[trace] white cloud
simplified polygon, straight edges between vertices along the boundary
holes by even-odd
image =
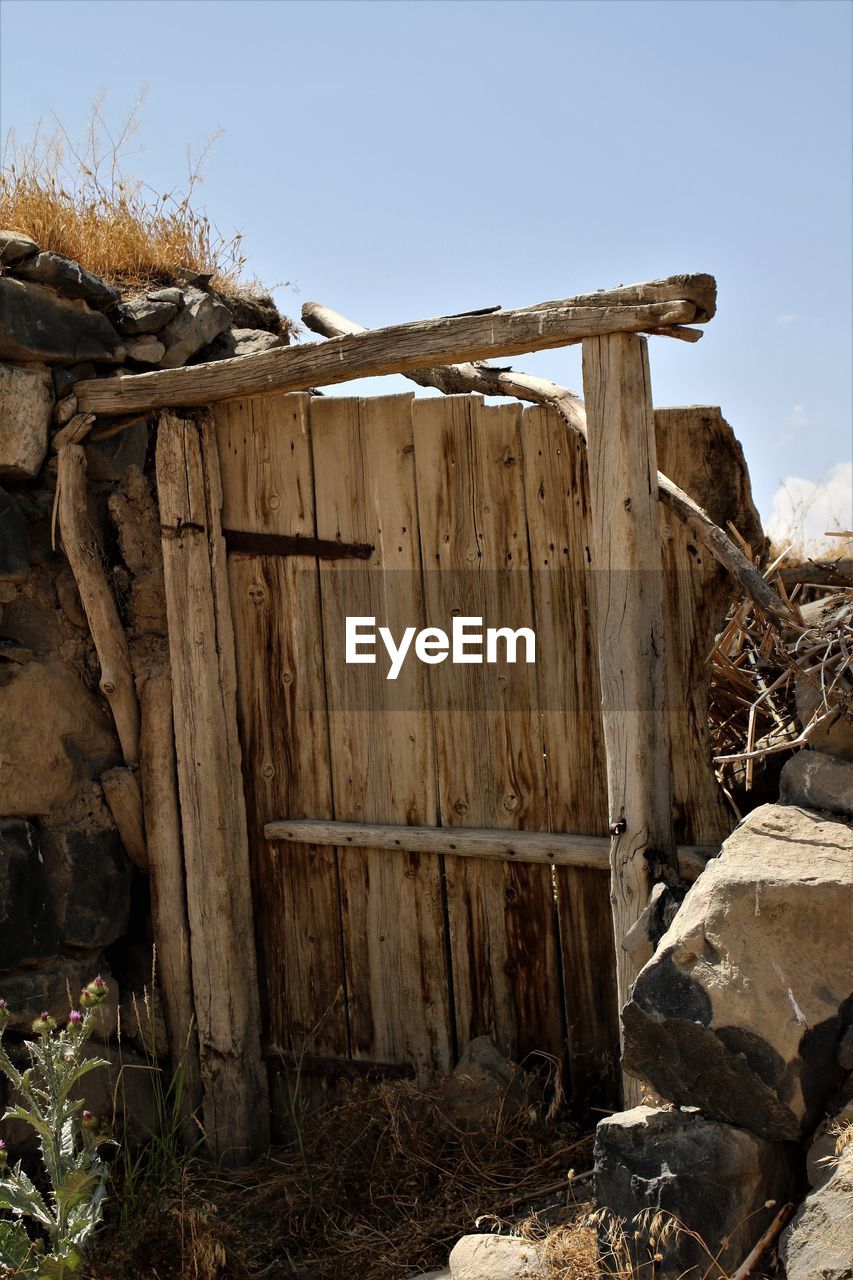
[[[788,327],[800,321],[801,317],[795,313],[782,313],[776,316],[775,323],[776,327]]]
[[[793,403],[784,419],[785,428],[776,441],[776,447],[783,447],[791,444],[798,432],[806,428],[818,426],[821,416],[813,416],[802,403]]]
[[[827,532],[835,530],[850,530],[853,525],[853,462],[839,462],[832,466],[819,483],[796,476],[789,476],[782,483],[774,495],[772,513],[766,523],[766,530],[776,546],[791,544],[808,555],[824,554],[841,549],[837,541],[826,537]]]

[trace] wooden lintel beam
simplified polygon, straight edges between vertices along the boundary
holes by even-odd
[[[476,315],[437,318],[378,329],[317,343],[278,348],[255,355],[198,365],[115,378],[80,381],[75,388],[80,413],[115,415],[166,407],[199,406],[230,399],[303,390],[364,377],[403,373],[432,365],[477,360],[569,345],[591,336],[617,332],[646,332],[707,320],[713,312],[714,280],[704,276],[684,276],[565,300],[544,306]]]
[[[247,532],[222,528],[227,551],[234,555],[258,556],[265,555],[294,557],[299,556],[328,560],[352,559],[369,560],[376,548],[371,544],[343,542],[338,540],[264,533]]]
[[[440,828],[385,824],[356,823],[334,820],[295,819],[273,821],[265,825],[264,834],[268,841],[333,846],[339,848],[369,848],[506,860],[519,862],[590,868],[607,872],[610,867],[610,838],[534,831],[514,831],[471,828]],[[680,846],[678,852],[680,872],[688,880],[695,880],[718,849],[707,846]]]

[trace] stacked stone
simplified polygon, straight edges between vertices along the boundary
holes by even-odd
[[[57,461],[49,452],[51,433],[75,414],[74,384],[83,378],[135,375],[151,369],[239,356],[286,343],[287,327],[270,299],[216,295],[207,276],[177,270],[173,286],[123,293],[67,258],[42,250],[29,236],[0,231],[0,992],[12,1013],[6,1039],[26,1036],[35,1017],[46,1010],[60,1022],[68,1013],[68,999],[99,972],[110,978],[111,999],[101,1018],[103,1035],[113,1034],[121,1001],[124,1061],[134,1061],[133,1042],[140,1053],[151,1029],[135,1027],[132,992],[151,982],[150,947],[146,947],[144,918],[130,924],[145,906],[144,877],[130,864],[98,781],[106,770],[123,763],[111,716],[97,690],[98,664],[73,576],[51,536]],[[128,468],[149,463],[150,424],[144,417],[99,441],[96,431],[85,442],[91,519],[105,548],[116,547],[107,505]],[[113,549],[111,571],[120,593],[128,585],[126,570]],[[28,1133],[7,1128],[6,1139],[13,1149]],[[118,973],[111,975],[109,957],[118,955]],[[164,1049],[160,1027],[155,1052]]]

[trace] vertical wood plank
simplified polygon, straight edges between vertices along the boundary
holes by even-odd
[[[710,691],[707,659],[732,600],[731,576],[719,565],[668,508],[660,506],[665,589],[664,616],[667,645],[667,680],[676,842],[715,845],[730,835],[735,821],[727,807],[713,768],[708,713]],[[752,505],[743,455],[719,409],[708,405],[655,410],[658,467],[695,500],[725,529],[729,520],[746,536],[754,536],[758,517]]]
[[[570,433],[556,410],[533,406],[524,411],[522,428],[525,492],[538,647],[537,662],[546,762],[551,831],[605,836],[607,832],[607,786],[590,576],[586,569],[589,516],[589,492],[585,444]],[[605,1105],[617,1102],[619,1041],[614,948],[607,878],[592,870],[557,867],[555,873],[563,966],[571,1079],[574,1096]]]
[[[590,563],[595,582],[596,620],[611,829],[611,888],[619,1006],[623,1005],[637,971],[621,942],[646,905],[656,868],[674,869],[675,857],[671,813],[672,794],[667,726],[660,527],[653,411],[646,339],[620,333],[583,341],[583,377],[587,416],[591,512]],[[637,1082],[626,1081],[626,1106],[640,1099]]]
[[[263,836],[264,823],[285,814],[291,817],[333,816],[326,717],[318,572],[315,559],[231,553],[228,564],[238,670],[238,708],[248,812],[262,995],[267,1037],[272,1047],[299,1054],[304,1052],[347,1056],[347,1042],[336,857],[332,848],[268,843]],[[223,523],[228,529],[309,537],[316,535],[309,425],[309,396],[299,394],[234,402],[216,407],[216,423],[223,492]]]
[[[346,616],[373,617],[398,639],[407,627],[424,625],[411,418],[411,395],[354,400],[315,399],[311,408],[319,536],[374,545],[370,561],[322,562],[320,573],[329,704],[329,720],[335,815],[338,819],[430,825],[436,822],[435,769],[427,668],[411,655],[395,682],[386,679],[387,659],[379,641],[374,665],[345,665]],[[340,868],[352,1051],[357,1059],[413,1063],[421,1079],[450,1066],[450,1023],[439,858],[434,855],[351,849],[340,851]]]
[[[413,407],[421,540],[429,624],[450,631],[453,615],[483,616],[485,626],[533,626],[521,466],[520,409],[515,405],[487,408],[475,397],[415,400]],[[520,1057],[535,1049],[561,1054],[563,1038],[551,868],[446,857],[447,893],[459,1048],[477,1035],[490,1034],[505,1052]],[[454,666],[447,662],[431,670],[441,824],[446,825],[542,829],[547,823],[545,769],[534,666]]]
[[[175,732],[195,1005],[197,1015],[206,1140],[216,1156],[234,1162],[253,1157],[268,1143],[269,1130],[266,1075],[261,1058],[260,1022],[245,807],[241,783],[241,760],[236,718],[234,649],[227,592],[224,543],[221,535],[218,461],[209,423],[163,414],[160,419],[156,459],[173,693]]]

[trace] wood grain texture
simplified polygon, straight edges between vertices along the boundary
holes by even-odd
[[[665,584],[664,601],[668,713],[672,771],[674,832],[676,840],[719,846],[737,822],[727,806],[714,771],[708,717],[710,674],[707,660],[733,598],[730,576],[671,510],[661,506],[661,532]],[[655,410],[656,455],[661,468],[723,527],[730,519],[748,540],[761,541],[760,523],[751,501],[745,464],[737,442],[717,408],[697,407]]]
[[[197,1026],[195,1015],[189,930],[175,750],[171,681],[167,665],[149,675],[141,687],[140,773],[142,781],[152,917],[157,955],[157,964],[173,1072],[183,1071],[182,1115],[187,1119],[201,1107],[202,1099]],[[193,1124],[192,1139],[197,1141],[197,1131]]]
[[[333,815],[322,650],[322,624],[316,563],[266,555],[227,558],[238,673],[238,708],[248,820],[266,1039],[292,1052],[348,1053],[336,856],[326,845],[268,845],[263,836],[263,824],[283,812],[295,816]],[[235,530],[313,539],[316,529],[307,395],[292,396],[236,402],[216,408],[215,419],[223,494],[223,522]]]
[[[107,580],[104,568],[105,558],[99,539],[88,517],[86,497],[86,458],[81,444],[69,443],[59,449],[57,488],[59,524],[64,549],[77,585],[100,665],[99,688],[109,703],[126,765],[137,764],[139,744],[139,711],[127,639],[121,624],[115,599]]]
[[[454,613],[483,618],[486,626],[531,626],[532,614],[521,465],[520,408],[510,405],[486,409],[478,398],[452,397],[442,401],[426,399],[413,402],[422,555],[425,568],[427,615],[431,625],[446,626]],[[518,1058],[535,1049],[561,1053],[563,1041],[553,891],[550,868],[446,858],[448,908],[459,1046],[478,1035],[490,1033],[503,1050]],[[534,667],[521,663],[500,667],[443,665],[432,672],[441,825],[547,829],[545,770]]]
[[[182,421],[167,413],[160,419],[156,458],[172,680],[175,731],[195,1007],[198,1029],[205,1137],[213,1154],[231,1163],[253,1158],[269,1141],[266,1073],[261,1058],[261,1034],[246,824],[236,712],[236,681],[223,541],[221,536],[218,461],[209,423]]]
[[[126,853],[135,866],[148,873],[149,867],[146,845],[142,795],[138,777],[131,769],[118,767],[108,770],[102,774],[100,779],[105,798]]]
[[[616,303],[606,291],[586,297],[580,306],[570,298],[538,308],[424,320],[342,337],[319,344],[302,344],[235,359],[111,379],[82,380],[75,388],[80,414],[114,415],[163,407],[198,406],[241,397],[281,393],[348,381],[354,378],[404,372],[438,364],[477,360],[563,346],[597,334],[646,331],[698,320],[697,303],[689,299],[689,277],[681,277],[678,299],[622,302],[618,290]],[[643,297],[643,286],[633,286],[636,297]]]
[[[583,373],[588,425],[590,500],[590,565],[593,577],[604,734],[607,762],[609,823],[622,829],[613,837],[611,888],[619,1008],[624,1004],[636,973],[632,959],[620,944],[644,910],[654,878],[675,868],[670,757],[667,725],[661,546],[653,411],[646,339],[634,336],[612,335],[583,343]],[[626,1105],[632,1105],[640,1093],[634,1082],[626,1081]]]
[[[420,559],[410,395],[346,401],[315,399],[311,406],[318,530],[325,538],[375,546],[371,561],[320,564],[329,709],[329,729],[335,814],[340,819],[432,825],[436,820],[435,761],[427,666],[409,663],[396,682],[388,682],[380,665],[345,665],[345,628],[347,616],[373,617],[397,636],[408,626],[423,627],[425,619]],[[340,877],[352,1051],[354,1058],[412,1062],[423,1080],[450,1067],[449,981],[446,966],[439,855],[408,850],[400,856],[367,847],[340,860]]]
[[[460,857],[489,858],[513,862],[572,867],[609,872],[610,838],[525,830],[519,831],[454,827],[451,831],[445,828],[314,819],[279,819],[267,823],[264,829],[266,840],[336,845],[345,853],[347,849],[375,848],[399,852],[444,853]],[[718,852],[717,846],[678,846],[679,867],[685,879],[695,880],[704,868],[708,858]]]
[[[539,652],[538,672],[547,773],[551,830],[599,838],[609,857],[607,783],[591,581],[586,565],[590,515],[586,447],[578,437],[568,432],[563,418],[554,408],[531,408],[524,411],[522,432],[527,517]],[[554,867],[559,916],[571,1077],[575,1095],[587,1095],[603,1106],[618,1102],[618,1022],[614,949],[608,880],[586,868]]]

